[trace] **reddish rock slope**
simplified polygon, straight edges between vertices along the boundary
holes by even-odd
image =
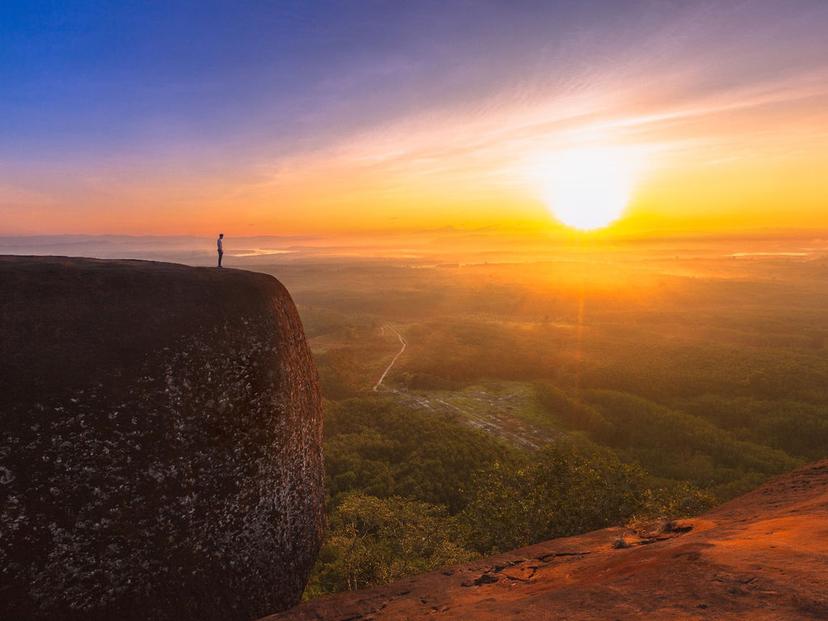
[[[682,521],[673,532],[658,532],[648,536],[627,536],[628,548],[616,549],[613,544],[626,532],[621,529],[608,529],[570,538],[554,540],[464,566],[400,581],[389,586],[320,599],[266,620],[448,620],[624,620],[639,619],[702,620],[733,619],[757,621],[828,619],[828,460],[784,476],[697,519]]]

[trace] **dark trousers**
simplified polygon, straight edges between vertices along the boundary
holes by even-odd
[[[223,251],[218,251],[218,267],[222,267],[222,263]]]

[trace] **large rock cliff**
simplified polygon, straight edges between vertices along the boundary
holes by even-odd
[[[146,262],[0,256],[0,619],[29,619],[250,619],[297,603],[320,544],[323,492],[320,401],[315,371],[296,310],[285,288],[272,277],[260,274]]]

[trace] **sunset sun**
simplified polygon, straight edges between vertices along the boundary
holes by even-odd
[[[560,153],[550,161],[544,196],[546,204],[556,219],[572,228],[585,231],[599,229],[609,225],[620,218],[628,205],[633,185],[633,168],[631,158],[620,150],[608,148],[584,148]]]

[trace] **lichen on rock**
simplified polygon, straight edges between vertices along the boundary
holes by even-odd
[[[147,262],[47,258],[1,257],[0,268],[3,355],[0,359],[0,503],[0,567],[3,589],[0,619],[250,619],[297,603],[318,549],[322,522],[321,414],[316,374],[296,310],[286,290],[273,277],[234,270],[216,270]]]

